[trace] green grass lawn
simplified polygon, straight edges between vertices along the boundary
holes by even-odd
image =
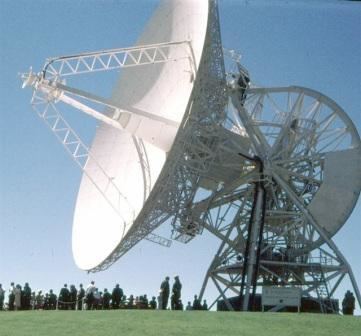
[[[61,335],[74,336],[84,336],[103,335],[107,336],[118,335],[154,335],[158,336],[185,335],[213,335],[226,336],[230,335],[283,336],[307,336],[312,335],[343,336],[360,335],[361,327],[361,317],[312,314],[282,313],[251,313],[229,312],[210,312],[194,311],[190,312],[164,311],[120,310],[113,311],[34,311],[12,312],[0,312],[0,336],[18,336],[22,335],[47,336],[57,336]]]

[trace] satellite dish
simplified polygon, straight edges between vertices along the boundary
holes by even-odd
[[[254,302],[257,286],[277,285],[301,287],[304,298],[314,294],[322,312],[335,311],[331,297],[347,273],[360,303],[361,297],[352,270],[332,239],[350,215],[357,201],[361,187],[360,157],[361,143],[356,128],[343,110],[333,100],[314,90],[297,86],[274,88],[261,88],[252,86],[249,73],[240,63],[240,56],[233,51],[223,51],[219,27],[218,8],[214,1],[174,1],[162,2],[135,46],[49,59],[40,74],[29,73],[22,76],[24,84],[34,87],[32,105],[84,172],[75,209],[73,231],[73,255],[79,268],[93,272],[106,269],[144,238],[168,245],[169,240],[151,234],[162,222],[171,221],[173,239],[186,243],[206,229],[220,239],[220,246],[207,272],[200,294],[201,298],[211,278],[220,294],[213,304],[221,297],[227,309],[236,309],[224,293],[231,291],[237,295],[244,310],[249,310]],[[63,77],[121,69],[122,73],[110,100],[64,84]],[[58,103],[66,103],[101,121],[90,151],[62,116],[57,107]],[[231,57],[232,71],[225,70],[224,55]],[[106,110],[100,113],[99,105]]]
[[[165,1],[158,8],[146,27],[136,45],[150,45],[178,41],[189,41],[193,55],[189,55],[189,48],[169,48],[165,52],[177,61],[124,69],[114,90],[112,100],[115,106],[124,107],[128,110],[137,110],[146,111],[150,118],[145,118],[139,114],[123,113],[116,119],[125,129],[120,130],[104,123],[100,124],[90,150],[96,160],[111,178],[123,197],[121,206],[119,210],[122,220],[102,195],[88,176],[84,174],[80,187],[74,216],[73,233],[73,253],[76,264],[82,269],[90,270],[101,264],[127,236],[128,232],[135,223],[140,212],[146,202],[154,202],[154,195],[150,198],[151,191],[156,183],[165,162],[167,153],[171,150],[178,128],[184,116],[194,83],[191,65],[197,68],[201,57],[207,28],[208,12],[208,1]],[[96,164],[90,162],[85,168],[94,179],[98,179],[100,167]],[[118,197],[115,192],[111,197]]]

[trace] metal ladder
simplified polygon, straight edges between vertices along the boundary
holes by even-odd
[[[328,290],[327,282],[325,278],[321,263],[312,265],[311,266],[311,275],[314,280],[318,285],[315,286],[315,290],[317,294],[317,299],[320,306],[320,309],[322,313],[327,313],[331,311],[332,313],[336,313],[336,310],[330,296],[329,289]],[[319,271],[314,269],[316,265],[317,265],[317,269],[319,266]]]

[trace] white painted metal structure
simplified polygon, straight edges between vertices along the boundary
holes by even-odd
[[[213,281],[228,309],[234,309],[224,293],[229,290],[243,297],[243,309],[250,309],[249,297],[257,286],[269,285],[302,286],[304,296],[316,295],[324,313],[334,309],[329,300],[344,276],[348,273],[360,303],[360,293],[349,265],[331,238],[347,219],[356,204],[361,187],[360,159],[361,155],[360,139],[354,126],[343,110],[331,99],[314,90],[298,87],[276,88],[250,88],[245,91],[246,97],[239,95],[239,88],[229,81],[229,94],[228,115],[232,116],[232,123],[246,129],[248,144],[239,152],[258,158],[248,161],[248,165],[262,167],[241,173],[239,178],[209,197],[213,200],[207,210],[204,227],[217,232],[221,245],[209,269],[201,293],[201,297],[209,279]]]
[[[187,107],[200,59],[202,54],[208,19],[208,2],[180,1],[166,1],[158,8],[135,47],[54,58],[47,61],[40,78],[31,74],[27,82],[35,84],[39,92],[35,99],[43,99],[38,95],[49,95],[90,115],[101,121],[96,136],[90,149],[91,155],[86,154],[84,162],[81,166],[84,172],[80,187],[74,216],[73,235],[73,253],[76,264],[82,269],[90,270],[102,264],[123,241],[131,227],[137,223],[137,217],[147,201],[162,169]],[[124,68],[110,100],[63,84],[60,79],[80,74],[119,69]],[[107,109],[101,112],[90,106],[89,102],[99,104]],[[78,156],[78,148],[73,156]],[[150,198],[149,202],[155,202],[154,198]]]
[[[228,51],[235,61],[236,71],[226,73],[219,29],[218,10],[215,1],[181,1],[175,0],[162,3],[135,47],[55,58],[47,61],[41,74],[24,74],[24,84],[34,87],[32,103],[39,115],[49,126],[84,172],[74,217],[73,246],[75,260],[79,267],[93,272],[106,269],[143,238],[169,246],[167,239],[155,235],[151,232],[167,220],[171,221],[173,239],[187,243],[205,228],[220,239],[220,246],[207,272],[200,297],[211,279],[220,293],[214,302],[221,298],[228,309],[235,309],[227,296],[230,291],[242,298],[243,309],[251,309],[257,286],[273,284],[301,288],[304,296],[316,296],[322,311],[334,310],[330,298],[346,274],[350,276],[359,304],[361,299],[351,268],[331,238],[348,218],[357,200],[361,187],[360,156],[360,138],[352,122],[341,108],[329,98],[316,91],[302,87],[266,88],[250,87],[249,73],[240,65],[238,56]],[[65,85],[63,77],[125,68],[110,100]],[[101,124],[90,151],[59,113],[60,102],[70,105],[100,120]],[[94,104],[106,108],[104,113],[95,108]]]
[[[181,7],[179,1],[172,2],[166,1],[159,7],[138,41],[136,45],[163,45],[162,54],[171,61],[156,63],[148,66],[128,67],[121,73],[120,79],[113,92],[112,105],[131,113],[124,113],[108,108],[106,114],[121,126],[122,131],[106,123],[100,125],[90,150],[97,161],[106,171],[127,201],[120,205],[119,212],[123,219],[124,225],[120,225],[118,214],[112,210],[86,174],[81,183],[74,219],[73,234],[73,252],[76,263],[80,268],[89,270],[101,264],[113,251],[126,236],[144,205],[158,178],[185,112],[193,86],[195,73],[201,57],[207,25],[208,13],[208,3],[204,1],[196,2],[192,1],[184,2]],[[96,179],[99,170],[98,166],[89,164],[85,168]],[[193,41],[191,42],[176,43],[172,41]],[[108,198],[118,197],[110,194]],[[146,113],[136,113],[142,110]],[[149,202],[155,201],[152,197]]]

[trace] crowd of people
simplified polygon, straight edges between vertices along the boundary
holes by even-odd
[[[7,310],[11,311],[20,310],[97,310],[120,309],[159,309],[164,310],[168,309],[177,310],[184,310],[181,295],[182,285],[178,276],[175,277],[170,296],[170,288],[169,278],[168,275],[161,284],[159,292],[157,297],[148,298],[146,294],[134,297],[133,295],[126,296],[118,283],[110,292],[106,287],[102,292],[98,289],[93,280],[85,289],[81,283],[78,289],[73,284],[69,286],[65,283],[57,296],[52,289],[45,293],[41,290],[36,292],[32,291],[28,283],[25,283],[23,287],[18,284],[11,283],[8,292],[8,300],[5,305],[5,299],[6,293],[0,283],[0,310]],[[185,310],[208,310],[206,300],[204,300],[202,305],[196,294],[192,305],[189,300]],[[169,300],[169,295],[170,297],[170,306],[168,306]]]
[[[169,309],[174,310],[208,310],[208,306],[206,300],[200,301],[197,295],[194,295],[193,304],[190,300],[184,308],[181,298],[182,285],[178,276],[174,276],[174,281],[171,292],[169,279],[168,275],[161,283],[158,295],[148,299],[146,294],[134,297],[133,295],[126,296],[117,283],[111,292],[106,288],[102,291],[98,290],[93,280],[85,289],[81,283],[78,289],[73,285],[69,286],[65,283],[57,296],[51,288],[46,294],[39,290],[37,293],[32,291],[28,283],[25,283],[23,287],[18,284],[11,283],[8,292],[8,301],[5,303],[6,292],[0,283],[0,310],[7,310],[11,311],[20,310],[98,310],[121,309],[156,309],[165,310]],[[342,302],[342,311],[344,315],[353,315],[355,307],[355,296],[348,290]]]
[[[184,308],[181,298],[181,293],[182,285],[179,279],[179,276],[174,276],[174,282],[172,288],[172,292],[171,296],[170,305],[171,310],[183,310]],[[161,284],[158,297],[157,296],[158,304],[158,309],[166,310],[168,308],[168,304],[170,292],[170,285],[169,280],[171,279],[167,276]],[[194,296],[193,305],[189,300],[184,310],[208,310],[208,306],[206,300],[204,300],[202,305],[197,295]]]

